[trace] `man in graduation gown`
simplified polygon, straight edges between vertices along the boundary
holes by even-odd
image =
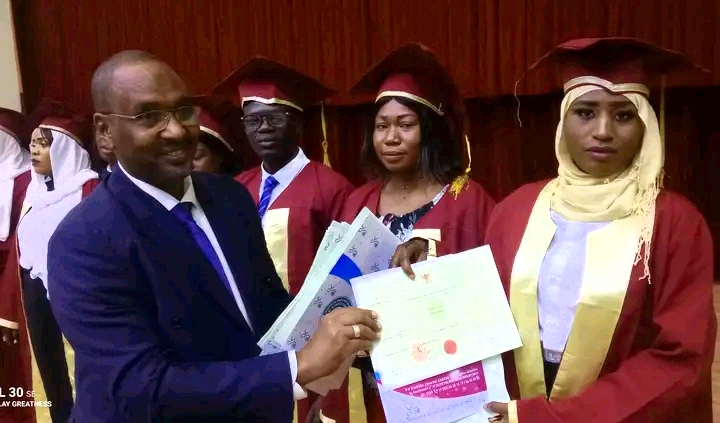
[[[0,108],[0,334],[2,338],[0,344],[0,388],[4,394],[10,393],[10,388],[20,388],[32,391],[31,357],[30,347],[25,330],[20,337],[19,327],[22,312],[17,245],[15,234],[27,188],[30,182],[30,155],[27,149],[28,142],[24,128],[24,116],[13,110]],[[31,423],[35,422],[33,409],[28,407],[2,407],[0,411],[0,421],[10,423]]]
[[[302,350],[259,356],[258,341],[291,300],[277,275],[263,239],[262,227],[252,198],[245,188],[228,176],[191,172],[199,130],[197,115],[184,83],[171,67],[146,51],[125,51],[110,58],[95,71],[92,85],[96,130],[111,138],[118,163],[114,174],[66,217],[51,240],[49,254],[49,297],[61,328],[76,351],[77,396],[71,422],[245,422],[258,421],[282,423],[291,421],[293,400],[304,397],[303,385],[335,372],[348,357],[369,346],[377,336],[376,313],[355,308],[338,309],[325,316],[314,336]]]
[[[298,292],[313,260],[314,255],[324,233],[332,220],[338,219],[343,203],[353,188],[346,178],[321,163],[309,160],[299,145],[303,130],[303,112],[331,95],[334,92],[319,82],[288,67],[263,57],[254,57],[236,70],[215,88],[216,92],[238,95],[245,115],[242,119],[248,139],[254,151],[262,159],[262,164],[239,175],[236,179],[248,188],[256,203],[262,220],[269,251],[286,288],[293,294]]]
[[[253,149],[262,160],[261,165],[240,174],[236,179],[247,187],[258,207],[269,252],[285,288],[293,295],[298,292],[314,260],[314,256],[326,230],[332,221],[339,219],[339,214],[345,200],[354,187],[345,178],[322,163],[309,160],[299,145],[302,135],[304,110],[328,98],[333,92],[321,83],[288,67],[263,57],[254,57],[231,74],[215,88],[215,92],[238,95],[245,115],[243,121],[247,137]],[[316,396],[311,393],[306,401],[298,402],[297,421],[304,422]]]

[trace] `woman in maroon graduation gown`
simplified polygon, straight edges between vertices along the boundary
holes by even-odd
[[[696,207],[681,195],[663,189],[664,145],[656,115],[648,101],[650,76],[688,65],[681,55],[634,39],[587,39],[565,42],[545,56],[561,66],[565,92],[555,146],[559,167],[557,178],[523,186],[497,206],[490,221],[487,238],[494,254],[524,346],[504,355],[508,388],[514,401],[509,404],[491,404],[491,409],[507,416],[509,423],[581,422],[591,423],[712,422],[711,368],[716,335],[716,318],[713,306],[713,246],[708,227]]]
[[[240,155],[242,130],[240,122],[242,112],[230,99],[219,96],[208,95],[195,97],[198,110],[198,116],[200,127],[200,134],[197,149],[193,163],[193,170],[201,172],[224,174],[235,177],[242,169],[242,159]]]
[[[30,146],[32,162],[32,180],[28,188],[24,208],[29,208],[21,218],[17,230],[19,261],[22,279],[22,299],[24,314],[16,317],[20,330],[26,327],[42,383],[34,379],[34,401],[52,401],[51,408],[36,408],[38,422],[66,423],[74,402],[70,377],[74,372],[71,348],[67,345],[51,311],[47,291],[48,277],[47,270],[47,248],[49,240],[60,222],[98,183],[98,175],[90,169],[89,147],[92,140],[92,125],[84,117],[74,113],[62,104],[44,100],[27,120],[35,128],[32,132]]]
[[[418,43],[411,43],[394,51],[370,70],[352,89],[353,94],[374,96],[375,104],[372,125],[367,132],[362,151],[362,161],[375,178],[354,191],[347,200],[342,215],[343,220],[350,222],[365,206],[382,219],[403,242],[415,237],[423,238],[427,244],[427,255],[438,256],[455,253],[483,245],[487,222],[495,203],[479,184],[469,179],[469,169],[463,174],[458,151],[464,144],[464,110],[461,97],[454,82],[430,50]],[[323,402],[322,418],[349,423],[351,414],[363,412],[360,406],[351,404],[346,389],[330,392]],[[364,371],[364,402],[368,422],[384,422],[385,418],[371,372]],[[353,369],[349,378],[350,398],[359,396],[355,374]]]
[[[2,339],[0,343],[0,388],[4,394],[10,393],[10,388],[32,389],[30,366],[31,359],[30,348],[26,338],[20,338],[16,316],[20,313],[19,280],[17,257],[17,246],[15,234],[27,188],[31,179],[30,173],[31,163],[25,134],[23,130],[24,116],[13,110],[0,108],[0,334]],[[0,421],[10,423],[35,423],[33,409],[17,407],[2,407],[0,411]]]

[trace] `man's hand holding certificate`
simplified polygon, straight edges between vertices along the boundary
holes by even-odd
[[[330,375],[326,370],[340,368],[347,359],[358,351],[369,349],[372,341],[378,338],[377,333],[381,327],[375,318],[377,316],[375,312],[353,308],[342,308],[335,310],[326,316],[321,322],[317,330],[302,350],[297,352],[298,370],[297,382],[302,386]]]
[[[299,293],[258,343],[264,355],[289,350],[297,350],[298,363],[307,362],[316,364],[333,362],[334,373],[321,375],[310,372],[307,378],[297,381],[306,388],[325,396],[330,389],[338,389],[346,378],[357,351],[370,346],[362,340],[372,339],[365,336],[364,324],[355,324],[360,333],[355,334],[355,328],[344,323],[345,310],[336,310],[354,306],[355,302],[350,282],[352,278],[388,268],[393,254],[400,242],[368,209],[364,209],[351,224],[333,222],[326,232],[311,268]],[[341,351],[333,346],[333,338],[337,345],[347,342],[348,347]],[[338,332],[328,333],[327,328],[342,328]],[[317,345],[316,339],[324,339],[326,345]],[[299,368],[298,375],[304,370]]]
[[[388,422],[454,421],[467,418],[472,420],[474,414],[488,418],[481,406],[489,400],[508,401],[503,378],[502,363],[498,355],[522,345],[489,248],[481,247],[467,252],[442,257],[414,265],[415,279],[411,280],[399,268],[366,275],[352,280],[354,295],[358,306],[376,311],[383,327],[381,339],[370,352]]]

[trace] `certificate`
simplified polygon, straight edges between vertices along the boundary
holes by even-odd
[[[521,346],[522,344],[489,247],[485,246],[461,253],[442,257],[414,265],[416,280],[411,280],[398,268],[379,272],[352,279],[353,290],[357,306],[377,311],[382,327],[381,339],[372,348],[371,358],[381,390],[405,386],[475,363]]]
[[[500,356],[496,356],[404,387],[380,392],[387,423],[420,423],[453,422],[471,423],[478,422],[486,423],[493,414],[484,410],[484,405],[490,401],[508,402],[509,398],[504,379],[503,365]]]

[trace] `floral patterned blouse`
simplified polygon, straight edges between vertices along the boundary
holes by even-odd
[[[405,242],[410,239],[415,224],[431,210],[440,200],[448,189],[449,185],[446,185],[431,201],[411,212],[399,216],[391,213],[382,216],[382,220],[386,227],[402,241],[400,242]]]

